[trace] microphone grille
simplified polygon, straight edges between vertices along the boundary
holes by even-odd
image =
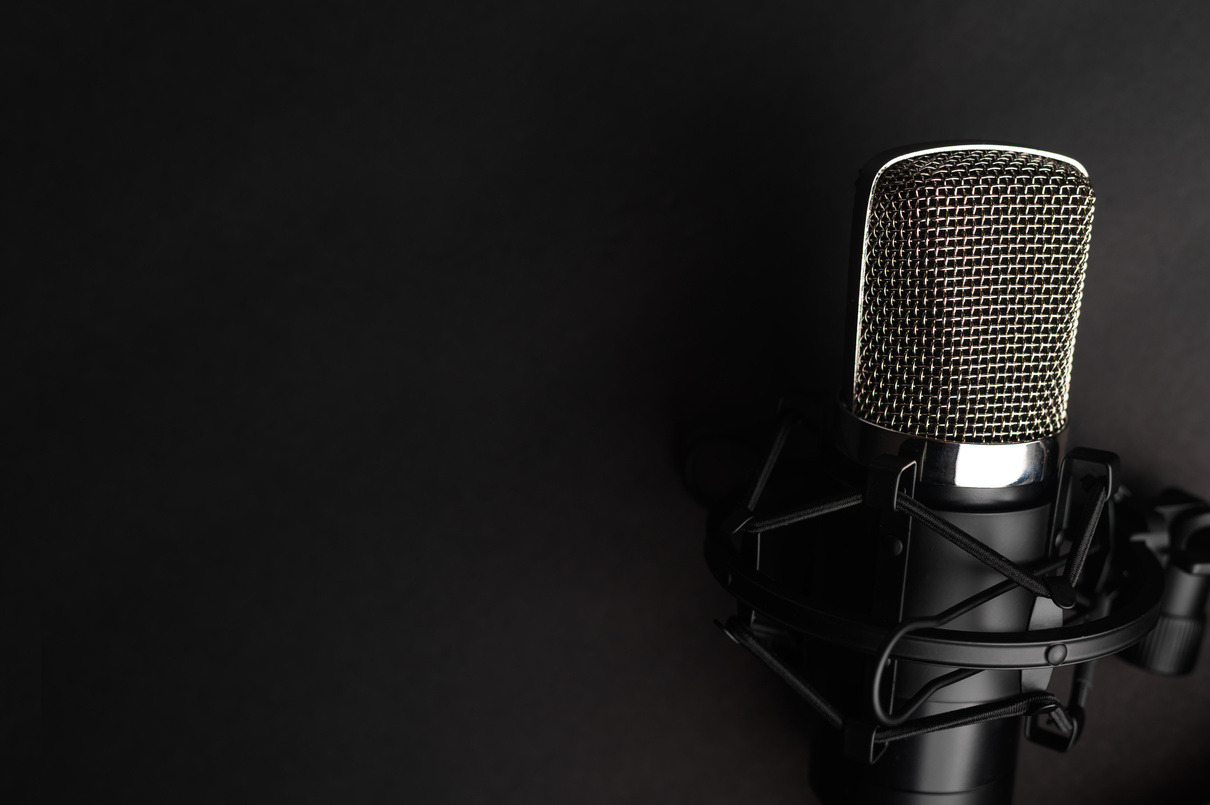
[[[1065,426],[1072,357],[1090,241],[1095,198],[1086,173],[1078,163],[1053,154],[991,146],[928,150],[886,164],[874,180],[867,209],[860,280],[853,412],[863,419],[895,431],[943,441],[994,444],[1030,441],[1054,435]]]

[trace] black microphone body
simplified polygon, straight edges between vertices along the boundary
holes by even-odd
[[[855,474],[883,457],[895,456],[913,497],[996,552],[1024,566],[1050,555],[1052,512],[1079,304],[1088,252],[1093,201],[1085,170],[1065,157],[1011,146],[965,143],[877,157],[858,179],[850,308],[853,388],[843,395],[838,428],[839,453]],[[863,511],[853,515],[852,539],[812,542],[810,597],[822,607],[839,607],[889,624],[932,616],[1003,581],[1003,577],[926,526],[908,523],[906,515]],[[873,764],[831,734],[814,740],[810,775],[813,787],[826,803],[1002,805],[1011,801],[1021,724],[1020,717],[990,720],[891,742]],[[873,724],[879,722],[870,695],[876,660],[809,639],[804,646],[805,674]],[[993,702],[1045,686],[1050,673],[988,669],[939,690],[910,715],[919,718]],[[1019,587],[947,623],[947,628],[984,632],[1018,632],[1061,624],[1061,611],[1051,603]],[[883,715],[893,719],[922,688],[954,668],[895,660],[882,676]]]
[[[842,740],[821,728],[812,744],[810,778],[813,787],[825,803],[965,803],[988,805],[1011,802],[1021,724],[1020,718],[995,720],[934,732],[892,743],[875,763],[847,755]],[[831,547],[813,557],[812,597],[825,607],[836,607],[841,601],[858,611],[864,601],[880,601],[878,584],[886,584],[885,573],[874,573],[864,585],[836,572],[837,567],[876,567],[898,561],[903,564],[901,618],[928,617],[1002,581],[1002,577],[927,528],[914,528],[907,550],[894,557],[882,544],[855,550]],[[1046,556],[1051,506],[1047,504],[1002,511],[933,510],[1003,555],[1024,565]],[[867,656],[837,652],[828,645],[809,639],[804,647],[805,673],[853,712],[862,713],[873,723],[869,699],[874,660]],[[989,670],[940,690],[911,715],[923,717],[1003,699],[1022,692],[1022,671]],[[1018,588],[951,622],[952,628],[970,631],[1019,632],[1028,629],[1036,598]],[[893,677],[894,712],[906,704],[911,695],[952,668],[918,663],[898,662]],[[891,622],[893,600],[880,611],[877,602],[868,612]],[[852,533],[878,533],[877,524],[866,523]]]

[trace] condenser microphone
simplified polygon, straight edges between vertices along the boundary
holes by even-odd
[[[1175,525],[1114,529],[1112,511],[1120,474],[1116,455],[1080,448],[1066,451],[1067,404],[1080,306],[1090,247],[1095,195],[1083,165],[1059,154],[1005,144],[961,143],[907,148],[877,157],[860,173],[854,214],[845,384],[837,401],[833,460],[793,457],[791,434],[812,416],[787,405],[765,461],[742,504],[724,502],[707,523],[706,560],[714,576],[740,603],[723,630],[785,680],[818,714],[808,777],[827,805],[1008,805],[1012,800],[1020,734],[1062,752],[1081,735],[1093,662],[1137,643],[1156,623],[1164,596],[1163,554],[1171,543],[1174,568],[1207,589],[1210,563],[1197,557],[1201,539],[1166,533]],[[1165,635],[1140,655],[1148,667],[1184,669],[1193,650]],[[1068,706],[1046,690],[1055,666],[1076,665]],[[1183,595],[1193,603],[1168,618],[1186,632],[1205,596]],[[1210,522],[1175,512],[1171,519],[1210,534]],[[783,511],[766,512],[771,497]]]
[[[964,144],[919,149],[876,159],[859,177],[850,297],[851,390],[843,397],[838,431],[842,453],[859,466],[896,456],[903,475],[910,475],[914,498],[1006,558],[1025,565],[1049,555],[1048,529],[1065,425],[1074,344],[1090,242],[1095,199],[1087,172],[1077,161],[1056,154],[1004,145]],[[1006,803],[1011,799],[1020,724],[1014,717],[924,735],[892,745],[877,763],[865,768],[825,748],[814,755],[812,780],[825,801],[916,802]],[[880,602],[876,615],[893,620],[932,615],[1000,582],[995,572],[927,527],[917,527],[889,582],[903,594]],[[924,718],[1022,693],[1019,671],[986,671],[938,692],[911,715]],[[1035,597],[1020,588],[955,619],[951,627],[979,631],[1021,631],[1043,618],[1060,624],[1058,609],[1035,612]],[[884,723],[894,723],[913,695],[952,669],[925,664],[899,663],[873,705]],[[842,660],[832,674],[864,681],[870,670]],[[839,597],[827,581],[814,589],[834,601]]]

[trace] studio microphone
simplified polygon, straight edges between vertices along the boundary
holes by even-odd
[[[850,298],[851,387],[839,409],[838,435],[843,456],[858,466],[897,457],[895,468],[912,477],[914,498],[994,551],[1022,566],[1048,558],[1049,528],[1063,442],[1075,339],[1092,229],[1095,199],[1086,169],[1076,161],[1057,154],[1002,145],[966,144],[921,149],[876,159],[859,178]],[[1005,718],[935,732],[891,744],[876,764],[866,767],[834,750],[836,742],[821,742],[813,757],[812,780],[824,801],[1006,803],[1012,799],[1020,718]],[[892,621],[934,615],[1002,581],[995,570],[959,549],[926,525],[916,524],[908,544],[879,582],[898,591],[873,614]],[[1019,632],[1062,623],[1059,609],[1021,586],[951,621],[949,628],[986,632]],[[911,715],[925,718],[1023,693],[1020,670],[986,670],[938,691]],[[881,715],[902,711],[912,696],[952,668],[901,661],[880,692]],[[850,697],[860,701],[870,660],[823,660],[816,674],[861,681]],[[832,552],[824,545],[815,560],[820,569],[855,562],[873,566],[867,547]],[[823,571],[813,587],[817,600],[856,602]]]
[[[741,604],[723,630],[772,668],[821,715],[811,749],[810,782],[823,802],[892,805],[1005,805],[1011,801],[1023,720],[1030,738],[1063,750],[1077,740],[1094,659],[1123,650],[1146,635],[1158,617],[1164,577],[1156,557],[1138,543],[1115,547],[1101,516],[1119,490],[1117,457],[1094,449],[1066,451],[1067,403],[1080,305],[1090,247],[1095,198],[1086,168],[1067,156],[1008,144],[962,143],[915,147],[879,155],[859,175],[852,241],[845,385],[835,407],[832,457],[795,472],[793,428],[812,417],[787,405],[767,459],[744,499],[711,514],[705,554],[713,574]],[[1079,663],[1077,693],[1066,707],[1046,689],[1053,667]]]

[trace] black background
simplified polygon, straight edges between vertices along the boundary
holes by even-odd
[[[697,427],[758,409],[788,376],[826,389],[838,380],[852,187],[858,166],[884,148],[937,139],[989,138],[1067,153],[1087,165],[1099,196],[1071,395],[1072,441],[1120,452],[1129,485],[1146,494],[1172,482],[1210,496],[1210,443],[1205,422],[1210,270],[1210,7],[1202,3],[686,3],[618,2],[213,7],[36,11],[7,48],[32,105],[13,113],[48,159],[35,179],[36,273],[48,281],[19,307],[21,421],[52,492],[32,500],[50,574],[43,596],[50,788],[69,802],[808,802],[806,713],[772,676],[710,624],[732,607],[701,561],[704,514],[684,493],[673,457],[677,440]],[[1180,681],[1149,676],[1116,660],[1102,664],[1086,739],[1067,757],[1025,746],[1018,785],[1020,802],[1187,803],[1210,801],[1210,662]],[[9,756],[29,771],[32,703],[22,697],[5,729]]]

